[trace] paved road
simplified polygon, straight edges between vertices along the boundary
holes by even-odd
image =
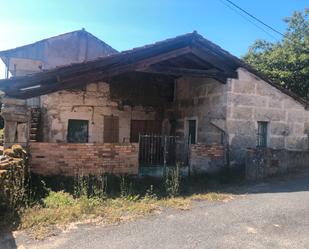
[[[194,207],[188,211],[170,210],[163,213],[121,225],[104,227],[85,225],[77,229],[42,242],[29,242],[25,244],[22,238],[17,238],[16,245],[22,245],[26,248],[88,249],[135,249],[139,248],[146,249],[212,248],[248,248],[252,249],[271,248],[309,248],[309,173],[289,180],[263,183],[248,187],[243,191],[250,191],[244,196],[239,196],[235,199],[226,203],[218,202],[214,203],[208,202],[201,202],[195,203]]]

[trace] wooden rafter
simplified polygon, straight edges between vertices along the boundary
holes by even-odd
[[[220,79],[220,81],[225,83],[226,79],[226,78],[236,76],[233,74],[227,74],[223,72],[221,72],[217,69],[207,69],[205,70],[197,69],[184,68],[174,67],[156,66],[152,66],[144,69],[138,69],[135,71],[144,72],[167,75],[182,76],[203,77],[213,78]]]

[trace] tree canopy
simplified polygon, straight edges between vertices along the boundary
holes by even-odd
[[[294,12],[292,16],[282,20],[287,23],[287,29],[282,39],[275,43],[268,42],[264,40],[256,40],[242,59],[254,68],[262,72],[272,80],[302,97],[309,100],[309,19],[308,21],[309,10],[308,9],[301,12]]]

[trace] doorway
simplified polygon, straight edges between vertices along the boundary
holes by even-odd
[[[197,123],[196,125],[197,121],[194,119],[188,119],[187,122],[187,131],[186,133],[188,137],[188,140],[190,144],[195,144],[196,142],[197,135],[196,137],[197,129]]]

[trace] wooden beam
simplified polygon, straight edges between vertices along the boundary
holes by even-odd
[[[151,73],[164,75],[181,76],[202,77],[212,78],[217,80],[225,84],[227,78],[231,78],[235,77],[235,74],[231,73],[220,72],[218,69],[211,69],[203,70],[197,69],[183,68],[173,67],[155,66],[151,66],[151,67],[144,69],[139,69],[135,71],[142,72]]]
[[[56,82],[49,85],[44,85],[39,88],[38,88],[31,90],[20,90],[13,92],[6,93],[8,94],[8,96],[16,98],[25,99],[34,97],[50,93],[57,91],[63,90],[76,88],[84,86],[82,85],[84,84],[73,82],[75,83],[72,83],[64,85]]]
[[[229,65],[228,65],[224,59],[225,58],[221,58],[209,50],[205,49],[206,48],[198,47],[194,46],[192,49],[192,53],[198,57],[214,66],[214,67],[222,70],[229,73],[233,72],[235,70]]]
[[[214,69],[207,69],[203,70],[199,69],[193,69],[189,68],[175,67],[155,66],[150,66],[150,67],[143,69],[137,69],[136,71],[140,72],[144,72],[160,74],[169,75],[174,75],[179,76],[183,75],[207,77],[224,76],[229,77],[223,72],[218,71],[220,70]]]
[[[153,64],[180,56],[191,52],[191,48],[187,47],[176,49],[171,51],[147,58],[140,58],[136,60],[128,59],[119,60],[115,61],[112,57],[111,63],[98,63],[102,66],[93,66],[89,68],[85,65],[83,66],[88,68],[88,71],[83,68],[80,68],[80,71],[76,70],[68,69],[68,73],[64,73],[64,69],[61,69],[59,73],[53,70],[50,72],[46,72],[47,76],[43,73],[38,74],[33,76],[26,77],[22,80],[17,79],[17,83],[13,82],[6,86],[6,92],[18,91],[19,89],[29,87],[36,85],[49,85],[51,81],[60,83],[65,84],[74,81],[84,81],[85,84],[95,81],[104,79],[108,79],[114,76],[127,72],[134,71],[138,68],[146,68]]]

